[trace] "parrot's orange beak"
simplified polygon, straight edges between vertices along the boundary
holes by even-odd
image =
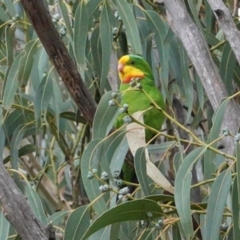
[[[118,72],[123,73],[124,64],[120,63],[118,65]]]

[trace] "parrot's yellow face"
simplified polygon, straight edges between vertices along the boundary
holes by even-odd
[[[140,79],[144,78],[145,75],[143,71],[136,67],[138,67],[137,61],[133,58],[128,55],[124,55],[126,56],[121,57],[118,63],[118,71],[121,82],[122,83],[128,83],[130,82],[132,78],[140,78]]]

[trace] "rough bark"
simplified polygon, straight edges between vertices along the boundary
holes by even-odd
[[[231,14],[229,10],[222,1],[223,0],[208,0],[208,2],[216,17],[218,21],[219,25],[223,31],[226,37],[226,38],[230,45],[239,63],[240,63],[240,50],[239,52],[240,46],[240,33],[236,26],[234,22]]]
[[[90,125],[92,125],[94,114],[96,109],[96,105],[92,97],[83,82],[79,73],[78,72],[75,64],[69,55],[66,48],[61,40],[59,35],[52,23],[51,17],[47,9],[42,0],[21,0],[22,4],[34,27],[45,49],[64,83],[71,94],[83,116]],[[47,231],[36,218],[30,208],[25,198],[5,169],[2,163],[0,163],[0,199],[5,216],[16,230],[23,240],[36,240],[34,239],[44,240],[49,239]]]
[[[93,99],[90,93],[86,87],[77,69],[76,65],[69,55],[67,50],[60,37],[52,22],[52,20],[48,10],[43,0],[20,0],[41,42],[49,56],[50,59],[54,65],[58,73],[72,97],[76,103],[81,113],[88,123],[92,125],[93,120],[96,109],[96,104]]]
[[[40,240],[44,240],[48,239],[46,230],[36,218],[32,212],[25,198],[16,185],[13,180],[7,172],[4,167],[2,163],[0,163],[0,200],[2,205],[2,209],[4,213],[6,218],[12,225],[16,230],[23,240],[33,240],[37,239]]]
[[[209,100],[214,110],[218,108],[220,104],[222,99],[228,97],[227,91],[220,76],[219,72],[211,57],[208,47],[201,33],[196,25],[192,20],[188,13],[185,5],[183,0],[165,0],[165,6],[168,12],[168,19],[171,26],[173,30],[178,37],[182,42],[200,78]],[[227,128],[233,134],[237,134],[239,125],[240,112],[238,107],[234,101],[230,101],[228,105],[224,120],[223,118],[222,128]],[[222,144],[225,148],[225,152],[232,154],[234,150],[233,138],[227,137],[223,139]]]

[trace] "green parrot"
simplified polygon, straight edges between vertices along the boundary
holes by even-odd
[[[143,115],[144,124],[148,126],[159,131],[165,119],[165,117],[163,113],[154,107],[149,97],[159,106],[162,110],[165,110],[165,104],[162,95],[156,87],[154,82],[154,78],[150,66],[141,56],[131,54],[121,57],[118,63],[118,71],[121,83],[120,85],[121,99],[121,106],[128,105],[127,111],[131,115],[136,112],[146,110]],[[124,123],[124,117],[128,114],[124,113],[120,113],[114,124],[115,128],[120,128]],[[145,134],[146,142],[150,141],[157,133],[149,129],[145,129]],[[139,87],[131,87],[130,83],[133,79],[137,79]],[[143,92],[146,92],[149,96],[148,96]]]

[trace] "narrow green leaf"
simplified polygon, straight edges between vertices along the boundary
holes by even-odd
[[[234,81],[237,85],[239,88],[240,84],[240,67],[237,63],[235,66],[234,73],[234,77],[233,75]]]
[[[15,1],[9,0],[4,0],[5,5],[7,10],[11,17],[12,18],[16,16],[15,8],[13,2]]]
[[[29,122],[34,120],[34,114],[32,111],[26,112],[25,112],[24,116],[23,113],[21,110],[15,109],[17,110],[12,111],[6,118],[3,125],[4,131],[7,138],[7,139],[11,139],[14,132],[16,128]]]
[[[8,68],[8,66],[6,65],[2,66],[0,66],[0,77],[1,79],[5,79],[5,76],[7,72]],[[0,49],[0,59],[1,59],[5,58],[6,54],[5,53],[5,49],[3,54]]]
[[[77,8],[75,16],[74,28],[73,45],[75,57],[80,68],[80,71],[82,78],[86,78],[84,76],[84,71],[86,67],[85,56],[86,41],[87,41],[89,26],[89,20],[90,20],[87,7],[86,6],[85,1],[80,1],[80,2]]]
[[[190,77],[189,68],[190,62],[187,54],[185,49],[181,43],[179,47],[180,49],[180,62],[182,74],[182,85],[184,94],[185,102],[184,100],[184,105],[188,107],[187,115],[185,121],[185,123],[189,122],[189,117],[191,117],[194,101],[193,96],[194,96],[193,92],[194,93],[193,85],[192,81]]]
[[[102,140],[102,149],[101,154],[103,155],[98,155],[99,161],[100,166],[101,164],[102,169],[108,173],[110,178],[112,176],[113,172],[112,173],[113,168],[117,168],[115,170],[119,170],[118,167],[122,166],[122,163],[125,157],[124,152],[121,152],[121,156],[116,155],[119,150],[119,146],[124,151],[127,151],[127,145],[125,141],[124,143],[124,139],[126,141],[125,135],[123,131],[119,130],[117,130],[107,137]],[[113,160],[114,156],[115,157],[117,158]],[[117,164],[116,161],[119,160]]]
[[[18,157],[21,157],[27,155],[31,153],[34,153],[36,150],[36,146],[32,144],[28,144],[26,145],[22,146],[24,147],[19,148],[18,153]],[[5,164],[10,161],[11,157],[10,155],[4,159],[3,163]],[[0,132],[0,136],[1,138],[1,134]]]
[[[66,111],[61,113],[60,112],[60,117],[61,117],[68,120],[72,121],[76,121],[76,119],[77,117],[75,113],[74,112]],[[82,123],[81,119],[80,121],[78,121],[76,122],[81,122]],[[83,123],[87,123],[85,122],[87,121],[83,122]]]
[[[207,31],[212,32],[212,31],[214,27],[215,21],[215,17],[213,12],[207,0],[204,0],[205,12],[204,16],[205,20],[205,26],[207,29]]]
[[[204,94],[204,90],[200,79],[199,78],[199,77],[196,73],[195,75],[195,79],[196,87],[197,95],[200,107],[201,107],[201,110],[205,109],[204,108],[205,99]]]
[[[219,107],[214,114],[213,118],[212,119],[212,127],[208,135],[207,143],[209,144],[210,143],[216,139],[219,135],[221,130],[222,122],[226,109],[229,99],[226,99],[221,103]],[[206,180],[212,178],[212,175],[215,171],[215,167],[216,169],[215,163],[216,153],[210,150],[207,150],[204,156],[204,179]],[[212,147],[217,147],[218,142],[214,142],[216,143],[212,144]]]
[[[27,181],[26,186],[26,196],[29,204],[36,217],[39,219],[41,223],[45,226],[47,225],[47,220],[43,207],[42,203],[40,199],[40,198],[37,193]]]
[[[174,224],[172,227],[172,236],[174,240],[182,240],[180,232],[177,224]]]
[[[199,18],[199,8],[197,8],[197,6],[196,2],[190,1],[192,0],[187,0],[188,4],[188,5],[190,9],[189,13],[192,15],[195,22],[199,28],[200,29],[202,29],[202,25]]]
[[[36,132],[35,125],[31,124],[27,124],[25,125],[21,125],[16,128],[11,139],[10,146],[11,152],[10,150],[11,161],[11,165],[13,169],[18,169],[18,161],[19,163],[18,156],[19,156],[18,149],[22,139],[27,136],[32,135]],[[13,173],[14,177],[17,181],[18,178],[18,175],[15,173]]]
[[[78,240],[81,239],[82,235],[86,232],[90,224],[90,216],[89,205],[85,205],[78,208],[72,212],[67,221],[65,230],[64,239]]]
[[[101,76],[102,62],[102,50],[101,45],[100,32],[99,27],[96,27],[93,31],[91,37],[91,43],[90,41],[92,51],[91,52],[94,65],[94,68],[98,77],[100,78]]]
[[[184,231],[180,222],[177,222],[177,225],[179,230],[182,237],[182,239],[187,239],[187,236],[186,236]]]
[[[119,236],[120,228],[120,223],[117,223],[113,224],[109,226],[110,230],[109,232],[110,232],[109,236],[109,240],[115,240],[117,235],[118,236]]]
[[[145,16],[144,11],[139,5],[133,5],[133,9],[135,14],[136,19],[140,35],[139,34],[142,46],[142,50],[143,54],[142,53],[143,58],[147,60],[151,67],[151,61],[148,61],[151,59],[152,49],[152,38],[150,35],[150,30]]]
[[[151,144],[147,146],[148,150],[150,154],[158,153],[162,153],[172,148],[177,143],[174,141],[167,141],[169,142],[165,142],[158,144]]]
[[[92,1],[88,1],[87,3],[87,7],[89,12],[89,14],[91,17],[95,11],[99,9],[100,5],[102,2],[102,0],[96,0]]]
[[[179,149],[180,151],[175,154],[173,162],[174,166],[173,164],[175,172],[176,173],[178,171],[179,167],[183,161],[184,154],[183,153],[183,148],[182,150],[180,146]]]
[[[5,134],[4,130],[3,123],[4,122],[2,112],[2,108],[0,108],[0,162],[2,162],[3,158],[3,154],[4,156],[3,152],[5,144]]]
[[[93,139],[96,139],[103,138],[108,134],[112,127],[117,116],[116,114],[118,110],[117,106],[111,106],[109,105],[109,101],[112,100],[112,92],[107,92],[107,93],[103,95],[98,105],[95,115],[93,123]]]
[[[165,41],[169,42],[170,47],[169,52],[169,63],[171,71],[171,72],[176,79],[177,83],[181,83],[183,76],[182,78],[182,73],[180,63],[179,65],[180,60],[179,47],[178,47],[180,43],[179,44],[179,40],[174,36],[176,35],[170,36],[172,37],[168,40],[166,40],[168,37],[168,35],[172,35],[173,34],[168,34],[165,40]],[[172,32],[170,29],[169,32]]]
[[[0,8],[0,20],[2,20],[3,22],[7,22],[11,19],[10,18],[2,7],[1,5]]]
[[[37,40],[34,40],[27,43],[23,51],[23,55],[21,59],[19,65],[18,78],[21,87],[25,87],[27,85],[29,77],[31,72],[35,54],[37,50],[39,42],[38,38]]]
[[[183,230],[188,238],[189,238],[193,237],[194,233],[193,229],[191,213],[190,208],[190,195],[191,183],[192,175],[191,173],[193,165],[203,154],[206,150],[207,149],[201,147],[194,150],[185,157],[183,161],[178,170],[175,181],[175,196],[174,196],[178,214],[179,214],[180,220]]]
[[[47,222],[48,224],[51,223],[54,225],[57,225],[62,222],[65,221],[66,216],[70,214],[71,213],[70,210],[63,210],[65,211],[56,212],[52,214],[52,215],[48,217]]]
[[[222,123],[223,122],[218,119],[222,120],[226,110],[229,99],[223,99],[218,108],[215,112],[211,109],[208,111],[210,112],[207,116],[209,117],[210,115],[211,119],[207,120],[212,123],[208,123],[212,126],[211,127],[208,137],[207,141],[209,142],[213,141],[219,136]]]
[[[49,59],[48,55],[45,50],[41,45],[35,55],[33,66],[32,67],[31,76],[30,76],[33,89],[36,92],[39,85],[43,78],[49,70],[50,68]]]
[[[236,144],[236,159],[237,157],[236,166],[236,170],[237,176],[236,176],[238,193],[238,203],[240,207],[240,143],[238,142],[234,144]]]
[[[230,190],[231,184],[231,170],[227,169],[218,176],[217,177],[211,188],[211,191],[208,199],[208,203],[206,216],[205,229],[204,239],[218,240],[220,236],[220,227],[222,219],[222,216],[224,211],[227,198],[228,195]]]
[[[52,71],[51,71],[45,76],[44,76],[42,80],[37,89],[34,101],[34,107],[36,123],[37,128],[39,128],[41,125],[41,121],[42,113],[46,110],[49,105],[50,99],[51,99],[53,94],[52,91],[53,91],[52,86]]]
[[[100,84],[100,92],[104,94],[104,90],[110,90],[108,81],[107,77],[109,70],[111,53],[112,51],[112,34],[111,19],[112,11],[107,1],[105,1],[101,12],[100,21],[100,34],[102,50],[102,66]]]
[[[231,48],[229,42],[225,43],[222,54],[220,66],[219,65],[220,74],[224,83],[230,95],[234,93],[233,84],[232,85],[233,75],[235,67],[237,61],[235,56]]]
[[[142,51],[138,28],[136,20],[133,14],[132,7],[126,0],[121,0],[123,1],[116,1],[117,5],[117,9],[125,27],[126,28],[127,38],[132,50],[132,53],[142,55]]]
[[[155,187],[155,186],[153,182],[147,174],[146,169],[146,163],[145,152],[145,148],[139,148],[136,153],[135,155],[134,162],[135,171],[137,176],[138,181],[145,196],[146,196],[150,195],[153,191]]]
[[[218,44],[219,44],[220,41],[215,37],[215,35],[210,32],[206,29],[202,29],[202,32],[205,39],[210,46],[214,46]]]
[[[101,140],[97,139],[99,140],[94,140],[89,143],[83,153],[81,161],[82,183],[83,181],[84,188],[88,197],[91,202],[94,201],[93,207],[97,214],[100,214],[107,210],[106,202],[104,200],[100,195],[101,195],[101,191],[99,190],[100,184],[100,183],[96,178],[90,179],[87,178],[88,171],[92,170],[93,169],[99,169],[99,164],[102,148],[103,150],[103,144],[100,144]],[[96,174],[100,174],[99,170]]]
[[[110,168],[111,174],[112,174],[116,171],[121,171],[125,158],[126,155],[129,149],[128,141],[127,140],[125,134],[125,132],[118,134],[120,136],[115,140],[119,140],[116,145],[113,145],[114,142],[112,142],[111,150],[112,150],[113,154],[110,155],[108,152],[111,152],[109,151],[107,152],[108,156],[111,157]]]
[[[53,74],[52,83],[52,90],[53,88],[52,97],[50,103],[50,105],[49,105],[52,110],[53,115],[55,119],[56,125],[58,131],[61,131],[60,126],[60,120],[61,122],[60,114],[64,105],[62,90],[58,83],[58,76],[55,75],[57,74]],[[62,121],[64,121],[63,118]],[[76,119],[75,120],[76,122]]]
[[[162,93],[165,99],[168,95],[167,93],[168,91],[168,86],[169,66],[168,62],[169,56],[169,46],[164,40],[167,35],[168,29],[168,28],[157,13],[153,11],[145,11],[145,14],[147,19],[152,33],[154,33],[154,37],[159,55],[160,63],[160,78],[162,86]]]
[[[232,201],[232,208],[233,230],[234,240],[238,240],[238,239],[240,235],[240,206],[239,201],[240,203],[239,193],[239,189],[238,185],[239,183],[239,179],[237,175],[234,180],[232,191],[232,197],[231,195]],[[239,162],[239,159],[236,161]]]
[[[110,234],[111,226],[107,226],[107,227],[100,229],[93,234],[87,239],[89,240],[104,239],[112,240],[110,238]],[[117,233],[115,233],[115,237],[114,240],[116,239],[117,235]]]
[[[18,148],[21,141],[22,140],[26,130],[27,130],[27,126],[25,126],[19,125],[15,130],[12,137],[10,146],[11,152],[10,151],[11,161],[11,165],[13,169],[18,169]]]
[[[19,54],[14,61],[11,67],[10,68],[9,72],[5,81],[5,84],[3,94],[3,102],[2,104],[5,109],[9,109],[11,106],[14,99],[15,94],[18,88],[18,82],[17,77],[19,68],[19,60],[20,60],[22,55],[20,54]]]
[[[153,220],[162,216],[164,216],[164,214],[161,208],[156,202],[149,200],[145,200],[139,199],[141,200],[134,200],[117,206],[105,212],[94,221],[82,237],[81,240],[86,239],[92,234],[98,230],[111,224],[123,221],[144,220]]]
[[[119,239],[130,240],[135,239],[135,234],[136,236],[135,232],[137,221],[128,221],[126,222],[121,222],[121,230],[120,228],[119,238],[120,236],[123,237]]]
[[[10,226],[9,220],[8,222],[4,216],[3,211],[0,211],[0,239],[3,240],[7,240],[8,238]]]
[[[67,5],[66,1],[59,1],[58,3],[61,10],[61,11],[64,21],[65,24],[71,38],[72,38],[73,34],[73,33],[70,20],[69,17],[70,16],[69,9]]]
[[[11,66],[14,60],[14,32],[13,28],[12,28],[8,26],[5,29],[5,38],[7,54],[7,61],[9,66]]]

